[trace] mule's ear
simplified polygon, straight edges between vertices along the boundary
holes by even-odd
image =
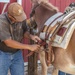
[[[59,9],[56,7],[53,9],[57,12],[59,12]]]

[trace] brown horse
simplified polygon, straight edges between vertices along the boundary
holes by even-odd
[[[52,63],[55,68],[53,75],[57,75],[59,74],[55,72],[59,72],[57,71],[60,70],[67,73],[71,74],[75,74],[75,31],[74,31],[71,39],[67,48],[68,49],[57,48],[59,47],[53,47],[54,59],[54,61]],[[36,22],[38,27],[38,32],[47,20],[49,18],[55,14],[59,12],[58,11],[56,7],[55,7],[47,1],[47,2],[40,0],[42,1],[38,0],[30,0],[32,1],[33,9],[34,11],[35,9],[35,14],[34,12],[33,16]],[[42,67],[42,75],[47,75],[47,70],[48,68],[45,61],[45,52],[43,51],[39,53],[39,55]]]

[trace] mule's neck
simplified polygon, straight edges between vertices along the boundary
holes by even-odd
[[[41,27],[47,20],[49,18],[58,12],[50,10],[49,10],[43,7],[44,6],[40,6],[38,7],[37,7],[35,11],[35,15],[33,16],[35,16],[35,20],[38,26]]]

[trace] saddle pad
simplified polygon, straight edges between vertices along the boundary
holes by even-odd
[[[60,28],[55,37],[54,42],[58,43],[59,45],[61,43],[65,36],[68,30],[74,21],[75,20],[71,20],[71,21],[66,24],[65,24]]]
[[[64,13],[59,12],[57,13],[48,19],[44,24],[44,25],[49,26],[49,25],[54,19],[63,14]],[[62,20],[64,16],[63,16],[59,18],[54,21],[51,25],[53,27],[56,23],[58,21],[62,21]]]
[[[41,39],[45,39],[46,30],[48,27],[50,25],[50,27],[54,27],[57,24],[58,21],[62,21],[62,20],[64,16],[61,16],[61,17],[57,18],[58,16],[62,15],[63,13],[59,12],[54,15],[47,20],[44,25],[45,28],[43,29],[43,32],[41,32],[39,36]],[[54,30],[54,29],[51,32],[50,34],[49,37],[51,36]],[[54,20],[55,18],[57,18],[55,21]],[[53,23],[51,24],[52,21],[54,21]],[[50,40],[50,38],[47,39]],[[51,25],[50,24],[51,24]]]
[[[61,48],[66,49],[68,45],[72,35],[75,28],[75,19],[74,19],[70,22],[72,22],[69,29],[68,30],[63,40],[60,44],[56,42],[54,42],[53,41],[52,46],[56,47],[60,47]]]

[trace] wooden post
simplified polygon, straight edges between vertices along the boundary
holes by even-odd
[[[37,75],[37,54],[35,52],[33,55],[28,58],[28,75]]]
[[[38,58],[37,57],[37,53],[35,53],[29,57],[28,58],[28,75],[37,75],[37,62]],[[32,44],[34,44],[34,42],[32,41],[29,42]],[[30,30],[31,34],[33,34],[32,29],[31,32]]]

